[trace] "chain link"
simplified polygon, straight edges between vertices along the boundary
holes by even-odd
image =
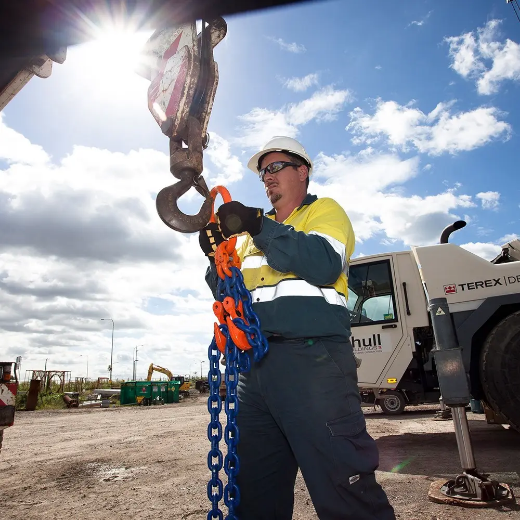
[[[209,377],[210,389],[208,404],[211,419],[208,428],[208,437],[211,443],[211,449],[208,455],[208,467],[211,472],[211,479],[208,483],[207,489],[212,508],[208,513],[207,520],[223,519],[223,514],[219,507],[219,503],[222,498],[229,511],[224,520],[239,520],[235,513],[240,501],[240,493],[236,480],[240,468],[237,447],[239,440],[239,431],[236,421],[239,407],[237,392],[239,373],[250,371],[251,363],[247,350],[252,349],[254,361],[258,361],[267,353],[268,344],[260,329],[260,322],[252,307],[251,295],[245,286],[240,268],[240,262],[235,250],[236,238],[219,245],[215,256],[218,274],[217,300],[221,305],[214,304],[214,310],[220,323],[215,327],[215,335],[208,350],[210,365]],[[222,406],[219,390],[221,379],[219,364],[221,352],[225,355],[226,362],[225,377],[226,389],[225,410],[227,421],[224,433],[224,439],[227,446],[227,454],[224,460],[218,445],[222,438],[222,428],[219,418]],[[223,467],[227,477],[225,488],[218,474]],[[240,340],[239,349],[235,342]]]

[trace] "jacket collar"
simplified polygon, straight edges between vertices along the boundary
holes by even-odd
[[[319,198],[315,195],[309,194],[307,194],[302,203],[297,209],[298,210],[302,209],[303,207],[311,204],[317,200]],[[265,214],[269,215],[273,216],[277,214],[274,208]]]

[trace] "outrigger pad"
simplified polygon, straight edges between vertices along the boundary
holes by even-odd
[[[513,491],[510,486],[504,483],[497,484],[502,497],[484,501],[473,498],[465,498],[457,496],[448,496],[442,491],[446,491],[448,484],[453,483],[453,480],[449,481],[444,479],[434,481],[430,486],[428,494],[428,497],[430,501],[443,504],[460,506],[470,508],[478,508],[495,507],[515,503],[515,499]]]

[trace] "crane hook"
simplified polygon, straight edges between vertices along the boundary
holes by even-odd
[[[212,216],[213,199],[202,175],[203,165],[203,143],[200,120],[190,115],[187,126],[188,135],[186,140],[188,144],[188,148],[182,148],[183,139],[175,140],[170,138],[170,172],[180,181],[162,189],[158,194],[156,200],[156,207],[160,218],[167,226],[177,231],[185,233],[192,233],[198,231],[206,226]],[[192,186],[205,198],[199,212],[195,215],[187,215],[178,208],[178,199],[184,195]]]
[[[180,181],[170,186],[164,188],[158,193],[156,201],[157,212],[162,221],[169,227],[177,231],[185,233],[191,233],[199,231],[207,225],[212,215],[212,210],[213,200],[210,196],[210,192],[202,175],[197,176],[193,170],[187,169],[179,174],[183,176]],[[178,199],[188,191],[193,186],[205,199],[199,212],[195,215],[187,215],[180,210],[177,203]]]

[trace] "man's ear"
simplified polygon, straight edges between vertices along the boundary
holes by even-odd
[[[306,180],[304,179],[308,178],[308,167],[304,165],[302,165],[298,167],[299,177],[301,181]]]

